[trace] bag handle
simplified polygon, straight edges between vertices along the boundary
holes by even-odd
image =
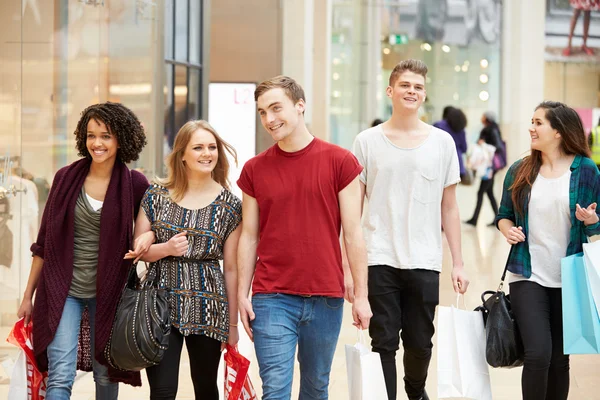
[[[466,302],[465,300],[465,296],[459,293],[457,293],[456,304],[456,308],[459,309],[460,309],[459,301],[461,297],[462,298],[462,302],[463,304],[464,310],[467,310]]]
[[[366,346],[366,340],[363,331],[364,330],[359,328],[361,327],[357,327],[357,343],[360,343]]]
[[[514,250],[516,245],[511,245],[511,246],[506,262],[504,270],[502,274],[500,283],[498,288],[497,291],[502,291],[506,275],[508,270],[509,262],[509,261]]]

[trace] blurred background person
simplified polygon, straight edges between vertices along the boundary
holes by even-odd
[[[465,167],[464,156],[467,150],[466,134],[465,129],[467,125],[467,120],[466,116],[462,110],[450,106],[446,106],[443,111],[443,119],[435,123],[434,126],[447,132],[451,135],[455,143],[459,163],[461,180],[463,180],[467,172]]]
[[[498,213],[498,206],[493,191],[494,181],[494,177],[498,169],[492,164],[485,175],[481,176],[481,181],[477,196],[477,203],[472,217],[464,223],[476,226],[480,211],[482,206],[484,194],[487,194],[493,210],[494,218]],[[484,126],[480,134],[478,141],[480,145],[484,143],[495,147],[495,153],[498,154],[503,151],[504,145],[501,139],[501,135],[499,127],[496,121],[496,117],[493,112],[489,111],[482,115],[481,121]],[[494,226],[494,221],[487,225]]]

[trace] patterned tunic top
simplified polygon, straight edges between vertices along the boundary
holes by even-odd
[[[223,257],[224,244],[229,235],[237,228],[241,221],[241,200],[225,188],[214,201],[206,207],[195,210],[183,208],[172,201],[166,188],[154,183],[146,192],[142,201],[142,207],[151,224],[156,236],[156,243],[165,243],[175,235],[186,230],[189,243],[188,251],[184,257],[169,256],[150,264],[150,268],[157,268],[157,276],[159,280],[159,287],[168,289],[170,293],[170,301],[172,325],[178,329],[183,335],[202,334],[222,342],[227,342],[229,329],[229,313],[224,278],[219,262]]]

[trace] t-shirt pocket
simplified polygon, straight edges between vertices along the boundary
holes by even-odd
[[[415,200],[421,203],[426,204],[436,201],[438,197],[439,186],[438,182],[439,176],[434,173],[430,171],[421,170],[416,173],[415,184],[413,192],[413,196]]]

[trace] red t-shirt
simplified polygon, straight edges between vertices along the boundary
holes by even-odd
[[[316,295],[334,297],[344,297],[344,282],[339,239],[341,227],[341,219],[338,198],[338,193],[356,178],[363,169],[352,153],[340,147],[316,138],[301,151],[290,153],[281,150],[277,144],[247,162],[237,183],[243,192],[256,199],[259,207],[260,238],[257,250],[258,259],[253,284],[253,293],[282,293],[300,295]]]

